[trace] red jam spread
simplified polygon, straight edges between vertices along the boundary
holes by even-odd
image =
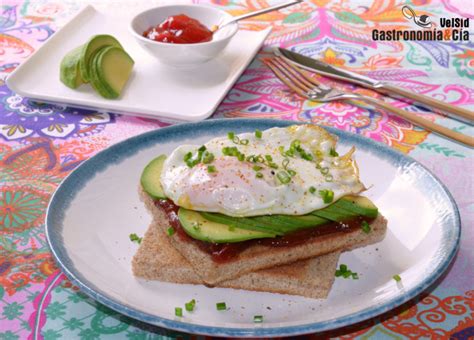
[[[143,33],[143,36],[149,39],[160,42],[176,44],[187,44],[207,42],[212,40],[213,33],[205,26],[198,21],[183,14],[178,14],[180,15],[171,16],[155,27],[151,27]]]
[[[208,253],[216,263],[223,263],[235,260],[242,251],[251,246],[257,244],[270,247],[289,247],[303,244],[314,238],[336,233],[350,232],[361,228],[362,221],[371,222],[372,220],[367,218],[359,217],[343,222],[332,222],[312,228],[307,228],[285,235],[272,238],[268,238],[232,243],[213,243],[197,240],[191,237],[186,233],[179,220],[177,214],[179,207],[174,204],[171,200],[155,200],[155,205],[163,209],[167,215],[169,223],[175,230],[176,234],[182,241],[194,243],[202,250]]]

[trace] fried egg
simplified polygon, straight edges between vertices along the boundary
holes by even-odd
[[[198,211],[216,212],[231,216],[239,217],[277,214],[298,215],[306,214],[325,207],[324,193],[332,192],[335,200],[349,194],[358,194],[365,189],[359,178],[358,167],[352,157],[354,149],[340,157],[336,151],[337,138],[322,128],[312,125],[294,125],[283,128],[273,128],[260,132],[243,133],[238,135],[231,132],[226,136],[213,139],[203,145],[183,145],[177,148],[169,155],[164,164],[160,179],[165,195],[179,206]]]

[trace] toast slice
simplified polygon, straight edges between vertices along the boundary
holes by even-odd
[[[246,274],[234,279],[219,283],[217,287],[221,287],[295,295],[299,295],[310,298],[319,299],[326,298],[334,281],[336,268],[339,257],[339,251],[312,259],[299,261],[289,265],[285,265]],[[203,280],[198,276],[192,267],[170,243],[169,237],[160,230],[154,222],[148,229],[132,262],[132,269],[135,276],[146,279],[186,284],[204,284]]]
[[[368,233],[364,233],[361,229],[349,232],[325,235],[309,240],[302,244],[290,247],[272,247],[255,244],[245,249],[232,261],[216,264],[208,253],[202,250],[195,243],[182,241],[179,237],[169,237],[170,242],[189,263],[205,284],[213,286],[221,282],[236,278],[245,274],[261,270],[291,263],[339,251],[346,251],[361,247],[381,241],[385,235],[387,227],[387,220],[380,214],[370,225],[372,230]],[[155,205],[151,197],[140,188],[140,197],[153,217],[153,221],[164,234],[169,227],[167,218],[163,210]]]

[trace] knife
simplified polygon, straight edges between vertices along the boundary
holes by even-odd
[[[451,113],[468,120],[468,124],[472,124],[474,120],[474,112],[440,101],[424,95],[418,94],[402,88],[394,86],[384,82],[376,80],[370,78],[354,72],[339,68],[321,61],[303,55],[283,48],[277,48],[275,54],[279,55],[300,67],[313,72],[332,78],[349,82],[354,83],[381,93],[400,99],[400,96],[405,97],[420,103]]]

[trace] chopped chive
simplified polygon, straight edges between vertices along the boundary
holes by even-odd
[[[329,172],[329,168],[327,167],[323,167],[325,168],[321,168],[320,172],[322,173],[320,174],[327,175]]]
[[[289,163],[289,159],[287,158],[285,158],[282,163],[283,168],[286,169]]]
[[[248,145],[249,141],[248,139],[242,139],[241,141],[240,139],[240,144],[243,145]]]
[[[254,321],[254,323],[262,323],[263,321],[263,316],[261,315],[255,315],[253,319]]]
[[[263,169],[263,167],[261,166],[255,165],[251,168],[255,171],[259,171]]]
[[[241,153],[240,152],[237,156],[237,159],[240,161],[244,161],[245,159],[245,155]]]
[[[348,278],[352,278],[354,280],[358,280],[359,278],[358,274],[349,270],[345,264],[342,264],[338,267],[340,268],[336,270],[335,275],[337,277],[342,277],[346,279]]]
[[[184,157],[184,161],[187,161],[191,159],[192,157],[192,152],[187,152],[189,153],[186,153]]]
[[[255,136],[257,139],[261,139],[262,137],[262,131],[261,131],[257,129],[255,131]]]
[[[265,158],[268,162],[272,162],[273,160],[272,156],[268,154],[266,156],[265,154]]]
[[[281,155],[284,156],[285,156],[284,151],[284,146],[279,146],[279,148],[278,148]]]
[[[175,316],[182,317],[183,315],[183,311],[181,307],[175,307]]]
[[[333,157],[337,157],[340,155],[336,152],[335,148],[331,148],[329,154],[329,155]]]
[[[278,169],[278,165],[277,164],[273,162],[269,162],[268,166],[271,168],[276,169]]]
[[[196,303],[195,299],[192,299],[192,300],[186,303],[185,302],[185,307],[186,311],[190,312],[193,311]]]
[[[170,236],[174,235],[175,231],[176,230],[172,227],[170,227],[167,229],[167,233],[169,237]]]
[[[312,194],[314,194],[316,192],[316,188],[312,186],[309,188],[309,192]]]
[[[207,168],[208,173],[213,173],[217,172],[217,170],[215,166],[213,165],[208,165]]]
[[[255,155],[251,155],[246,157],[246,161],[254,163],[256,162],[256,157]]]
[[[370,233],[371,229],[369,224],[367,223],[369,222],[364,221],[363,220],[361,224],[362,230],[363,232],[367,234]]]
[[[135,242],[139,244],[140,244],[142,240],[143,239],[136,234],[137,233],[133,233],[129,235],[129,237],[130,241]]]
[[[393,279],[397,282],[401,282],[401,277],[397,274],[393,276]]]
[[[220,311],[228,309],[227,308],[226,303],[224,302],[218,302],[220,303],[216,303],[216,309]]]
[[[264,159],[262,155],[258,155],[256,158],[256,161],[260,163],[263,163],[264,161]]]
[[[334,197],[334,192],[331,190],[321,190],[320,189],[319,194],[323,200],[324,203],[327,204],[331,203],[333,201]]]
[[[227,135],[229,140],[234,140],[235,134],[234,132],[228,132],[228,133]]]
[[[325,181],[330,182],[334,181],[333,180],[333,176],[330,174],[326,176],[325,177]]]
[[[286,171],[279,171],[276,175],[279,181],[283,184],[288,184],[291,180],[291,178]]]
[[[261,172],[257,172],[256,175],[257,178],[263,178],[263,174]]]
[[[202,145],[198,150],[199,152],[203,152],[206,151],[206,146]]]
[[[288,174],[292,177],[294,177],[296,175],[296,171],[295,171],[291,169],[287,169]]]
[[[215,157],[214,154],[207,151],[203,153],[202,161],[205,165],[206,164],[212,163]]]

